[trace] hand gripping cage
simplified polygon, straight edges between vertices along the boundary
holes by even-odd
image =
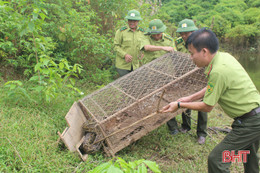
[[[188,54],[177,52],[166,54],[107,85],[103,88],[93,93],[74,103],[65,118],[67,120],[68,126],[60,136],[70,151],[77,151],[84,161],[88,154],[100,149],[102,144],[104,150],[109,156],[113,156],[119,151],[127,146],[163,124],[183,111],[180,109],[174,113],[160,113],[159,111],[162,107],[175,100],[181,97],[190,95],[200,90],[206,86],[206,81],[204,73],[204,69],[197,68],[190,59]]]

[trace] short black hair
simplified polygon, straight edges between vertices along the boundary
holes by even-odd
[[[193,32],[188,38],[186,42],[186,48],[188,48],[188,45],[192,44],[195,49],[199,52],[204,48],[207,48],[212,54],[216,52],[219,48],[219,42],[214,32],[212,31],[208,28],[202,28],[198,30]]]

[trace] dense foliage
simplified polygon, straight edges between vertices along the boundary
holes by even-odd
[[[167,32],[173,36],[177,36],[175,32],[179,21],[185,18],[189,18],[195,20],[198,27],[210,26],[221,40],[231,43],[235,46],[249,46],[257,49],[260,45],[259,40],[260,30],[260,12],[259,8],[260,4],[260,0],[188,0],[184,1],[172,0],[138,0],[134,1],[128,0],[99,0],[95,1],[89,0],[58,0],[54,1],[48,0],[12,0],[6,1],[0,0],[0,50],[1,76],[6,80],[11,80],[6,75],[6,68],[13,70],[13,74],[19,74],[20,78],[30,83],[30,87],[26,88],[20,80],[9,81],[6,85],[10,90],[9,94],[27,96],[29,92],[35,92],[45,100],[49,101],[53,98],[60,94],[67,94],[62,91],[65,88],[71,89],[72,93],[82,93],[78,88],[80,86],[75,79],[79,79],[83,83],[92,83],[101,87],[117,77],[114,66],[115,53],[113,51],[113,40],[115,31],[125,24],[124,18],[128,10],[134,8],[139,10],[144,20],[140,22],[140,26],[145,28],[150,20],[156,18],[161,18],[168,27]]]
[[[185,18],[189,18],[194,20],[199,27],[210,27],[217,35],[221,40],[235,45],[233,46],[247,46],[258,47],[260,43],[259,44],[260,32],[260,1],[258,0],[196,0],[187,0],[183,1],[171,0],[165,0],[159,14],[162,18],[166,18],[170,23],[178,24],[178,22]]]

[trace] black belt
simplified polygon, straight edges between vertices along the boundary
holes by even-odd
[[[249,112],[242,115],[242,116],[234,118],[235,120],[240,119],[244,119],[255,115],[259,113],[260,113],[260,107],[256,107],[258,108],[253,109]]]

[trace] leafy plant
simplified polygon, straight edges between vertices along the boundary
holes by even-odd
[[[25,97],[30,100],[31,100],[31,99],[26,90],[23,86],[23,83],[22,82],[18,80],[13,80],[15,81],[9,81],[4,84],[5,87],[9,89],[7,93],[7,96],[10,97],[19,97],[17,96]]]
[[[66,59],[62,59],[59,63],[57,63],[50,58],[46,58],[41,58],[39,63],[36,65],[34,70],[39,72],[40,75],[35,75],[30,78],[30,81],[37,83],[36,87],[32,88],[31,89],[35,91],[44,96],[46,101],[50,102],[52,98],[56,98],[58,94],[62,93],[62,89],[64,89],[64,87],[71,89],[76,93],[80,94],[84,94],[76,87],[75,86],[75,80],[74,78],[79,76],[76,74],[80,74],[82,69],[82,66],[78,64],[74,64],[74,66],[69,65],[68,61]]]
[[[128,162],[128,163],[123,159],[119,157],[116,160],[114,159],[111,160],[98,166],[94,169],[88,172],[91,173],[132,173],[147,173],[148,171],[149,170],[155,173],[161,173],[156,162],[151,161],[142,159],[141,160],[137,160],[132,162]]]

